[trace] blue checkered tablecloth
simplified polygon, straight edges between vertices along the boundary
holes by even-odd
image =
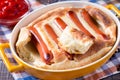
[[[120,73],[120,43],[118,47],[118,48],[115,53],[109,60],[110,61],[108,61],[102,66],[98,69],[91,73],[76,79],[77,80],[98,80],[104,78],[108,76],[110,76],[114,74]],[[7,26],[0,25],[0,43],[7,42],[8,42],[11,36],[11,34],[12,30],[6,27]],[[17,80],[40,80],[36,78],[30,75],[30,74],[23,71],[21,72],[14,73],[16,72],[11,73],[14,79]],[[85,0],[83,1],[88,1],[99,4],[104,6],[108,4],[112,4],[111,3],[115,5],[119,10],[120,8],[120,0]],[[31,4],[32,10],[35,10],[37,8],[42,6],[43,5],[39,2],[40,0],[29,0]],[[10,50],[6,50],[8,51],[6,52],[9,59],[10,57],[10,59],[14,64],[14,60],[11,54]],[[60,1],[65,1],[63,0],[57,0]],[[52,0],[54,1],[56,0]],[[45,0],[42,0],[43,1]]]

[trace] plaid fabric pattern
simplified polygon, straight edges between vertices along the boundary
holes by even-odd
[[[75,79],[76,80],[98,80],[104,78],[108,76],[110,76],[114,74],[120,73],[120,43],[118,47],[118,48],[115,53],[109,60],[110,61],[108,61],[102,66],[98,69],[91,73],[79,78]],[[11,31],[8,27],[7,29],[6,26],[0,25],[0,43],[8,42],[11,36],[11,33],[12,29]],[[15,80],[41,80],[39,79],[38,79],[23,71],[24,72],[20,72],[14,73],[16,72],[11,73]],[[82,0],[85,1],[91,1],[89,2],[97,3],[104,6],[111,3],[115,5],[119,10],[120,8],[120,0]],[[41,0],[29,0],[29,1],[31,4],[32,10],[34,10],[39,7],[43,6],[42,3],[38,2]],[[6,52],[8,57],[12,63],[16,63],[15,62],[13,58],[9,49],[7,49]],[[63,0],[57,0],[60,1],[65,1]],[[65,0],[67,1],[69,0]]]

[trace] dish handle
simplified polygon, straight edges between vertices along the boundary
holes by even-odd
[[[9,43],[0,43],[0,55],[8,70],[8,71],[13,72],[23,70],[23,65],[19,62],[17,61],[18,64],[15,65],[10,62],[6,54],[5,53],[5,49],[10,48]]]
[[[120,11],[117,7],[112,4],[109,4],[105,7],[107,8],[114,11],[117,15],[120,19]]]

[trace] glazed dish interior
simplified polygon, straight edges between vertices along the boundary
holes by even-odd
[[[117,29],[116,24],[113,19],[100,9],[95,7],[95,6],[88,5],[81,8],[75,7],[61,7],[51,10],[40,16],[35,20],[30,23],[26,26],[20,29],[20,33],[19,34],[18,39],[16,42],[16,50],[18,54],[19,57],[24,61],[38,68],[48,69],[55,70],[62,70],[74,68],[83,66],[91,63],[99,59],[108,53],[116,42],[117,35]]]

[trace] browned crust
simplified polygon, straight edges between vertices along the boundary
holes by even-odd
[[[108,27],[114,24],[115,24],[113,20],[110,18],[112,17],[110,17],[105,13],[101,10],[93,6],[89,6],[85,7],[85,8],[93,18],[97,19],[104,23],[105,27]]]
[[[117,30],[116,28],[116,24],[112,18],[107,14],[103,11],[99,9],[94,6],[86,6],[85,8],[94,19],[99,21],[105,26],[100,26],[102,27],[104,32],[111,38],[111,42],[114,42],[116,41],[116,36],[117,38],[116,34]],[[115,43],[111,43],[113,44]]]

